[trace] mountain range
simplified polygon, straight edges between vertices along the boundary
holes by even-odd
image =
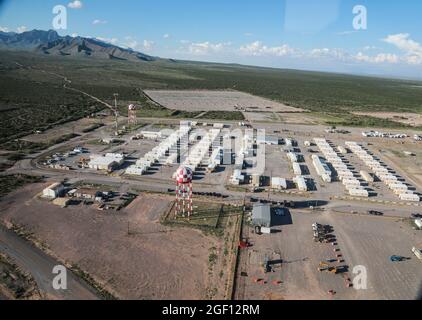
[[[121,47],[92,38],[81,37],[61,36],[54,30],[45,31],[41,30],[34,30],[21,33],[7,32],[0,32],[0,48],[7,49],[26,50],[49,55],[72,56],[81,56],[97,58],[121,60],[140,61],[152,61],[159,60],[159,58],[150,56],[143,53]]]

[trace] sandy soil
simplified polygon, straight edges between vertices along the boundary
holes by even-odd
[[[317,124],[321,121],[318,118],[304,112],[295,113],[289,112],[274,112],[270,113],[266,112],[244,112],[245,117],[248,121],[255,122],[273,122],[291,124],[308,124],[310,125]]]
[[[24,140],[37,143],[42,143],[69,134],[82,134],[84,130],[88,128],[92,125],[101,121],[97,119],[90,119],[84,118],[79,120],[67,123],[60,126],[57,126],[44,132],[40,134],[34,134],[24,137]]]
[[[378,118],[391,120],[394,121],[413,126],[421,126],[422,124],[422,114],[411,113],[391,112],[367,112],[369,113],[361,112],[357,112],[353,114],[360,115],[365,115]]]
[[[284,104],[245,93],[236,91],[215,91],[201,90],[193,91],[185,90],[181,91],[153,90],[149,90],[145,93],[160,104],[170,109],[189,111],[234,111],[239,110],[235,107],[243,108],[248,111],[285,112],[302,112],[304,110],[284,105]]]
[[[210,247],[221,247],[217,238],[205,235],[199,231],[180,228],[170,229],[157,223],[161,214],[171,202],[170,197],[155,195],[141,196],[120,213],[100,212],[88,206],[81,205],[62,209],[35,197],[47,184],[38,184],[26,187],[4,198],[0,204],[0,218],[4,221],[12,221],[32,231],[37,238],[45,241],[53,253],[60,258],[78,265],[93,276],[108,289],[119,297],[125,299],[199,299],[204,298],[209,285],[208,258]],[[128,236],[128,226],[130,231]]]

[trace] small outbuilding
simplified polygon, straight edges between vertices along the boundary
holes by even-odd
[[[99,198],[102,198],[102,192],[99,191],[94,189],[84,188],[78,188],[74,194],[76,198],[90,200],[94,201]]]
[[[252,225],[255,226],[270,228],[271,226],[271,206],[266,204],[258,204],[253,207],[252,214]]]
[[[273,177],[271,180],[271,186],[273,189],[282,190],[286,190],[288,188],[287,181],[286,179],[277,177]]]
[[[43,197],[46,198],[51,199],[55,199],[60,196],[61,196],[64,190],[64,186],[60,183],[55,183],[51,185],[43,190]]]

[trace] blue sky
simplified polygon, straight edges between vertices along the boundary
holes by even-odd
[[[422,78],[422,1],[410,0],[234,0],[125,0],[118,1],[97,0],[5,0],[0,7],[0,29],[6,31],[21,31],[35,29],[52,29],[52,8],[57,5],[67,6],[68,22],[67,30],[57,30],[61,34],[79,35],[99,38],[121,46],[128,47],[153,55],[171,58],[249,64],[265,66],[393,76]],[[367,30],[355,30],[353,26],[353,8],[357,5],[363,5],[367,10]]]

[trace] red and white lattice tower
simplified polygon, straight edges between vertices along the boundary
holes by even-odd
[[[176,192],[176,218],[181,215],[184,217],[187,215],[189,219],[193,213],[192,184],[193,176],[193,172],[191,168],[182,166],[176,171],[176,185],[177,183]]]
[[[132,104],[131,103],[128,107],[128,125],[137,125],[137,109],[136,105]]]

